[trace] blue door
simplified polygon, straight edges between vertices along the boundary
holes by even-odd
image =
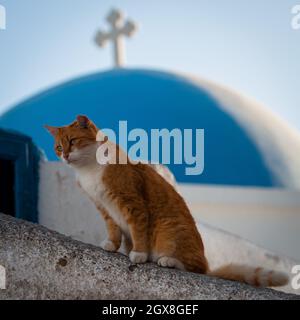
[[[38,222],[38,185],[40,153],[38,149],[33,143],[30,137],[14,132],[0,129],[0,212],[19,218],[34,222]]]

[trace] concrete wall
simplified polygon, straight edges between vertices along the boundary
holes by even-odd
[[[132,265],[127,257],[123,255],[110,253],[91,245],[76,241],[38,225],[19,220],[6,215],[0,214],[0,260],[7,272],[6,290],[0,290],[0,300],[5,299],[118,299],[218,299],[226,300],[239,299],[257,300],[262,299],[300,299],[295,295],[287,295],[271,289],[259,289],[236,282],[228,281],[202,275],[163,268],[151,263],[136,265]]]

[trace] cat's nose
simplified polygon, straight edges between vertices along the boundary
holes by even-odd
[[[69,154],[64,154],[63,156],[65,160],[68,160],[69,156]]]

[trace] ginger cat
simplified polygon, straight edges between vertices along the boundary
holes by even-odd
[[[79,184],[92,200],[103,216],[107,226],[108,238],[101,245],[104,250],[115,252],[120,248],[123,234],[130,261],[134,263],[144,263],[149,260],[156,263],[162,267],[172,267],[182,270],[215,276],[226,279],[239,281],[256,286],[278,286],[285,285],[288,281],[287,276],[283,273],[242,265],[227,265],[211,272],[205,255],[203,243],[192,216],[184,200],[171,185],[148,164],[135,163],[120,164],[120,160],[115,164],[99,164],[96,158],[96,153],[99,146],[108,141],[96,142],[96,137],[99,130],[92,121],[85,116],[79,116],[72,124],[62,127],[45,126],[54,137],[55,141],[54,147],[56,155],[75,169]],[[128,157],[120,148],[116,146],[121,155]]]

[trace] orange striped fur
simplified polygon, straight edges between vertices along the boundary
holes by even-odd
[[[241,265],[228,265],[214,271],[210,271],[205,255],[203,243],[193,218],[184,200],[175,189],[150,166],[146,164],[108,164],[100,165],[96,160],[96,152],[99,144],[96,140],[98,129],[86,116],[79,116],[72,124],[64,127],[46,127],[55,139],[55,151],[58,157],[72,166],[76,171],[79,184],[87,193],[101,213],[107,225],[108,237],[101,245],[105,250],[115,251],[119,249],[123,236],[130,260],[134,263],[143,263],[147,261],[152,261],[163,267],[173,267],[192,272],[206,274],[226,279],[238,281],[257,286],[279,286],[287,283],[287,277],[282,273]]]
[[[288,278],[286,274],[281,272],[270,270],[260,267],[255,267],[244,265],[232,264],[228,264],[230,265],[223,266],[218,269],[214,270],[215,271],[208,272],[209,275],[229,280],[237,281],[249,284],[258,287],[273,287],[286,285],[288,282]]]

